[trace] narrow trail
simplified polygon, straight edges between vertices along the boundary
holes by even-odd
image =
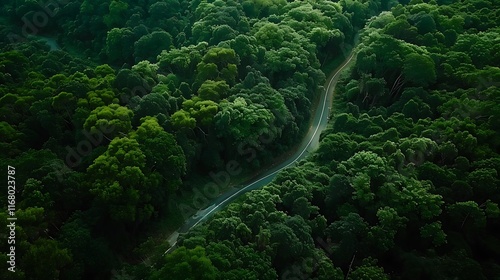
[[[242,187],[237,189],[232,189],[216,198],[208,207],[200,211],[188,219],[183,226],[173,233],[167,239],[172,246],[163,254],[168,254],[176,247],[179,234],[187,232],[209,218],[211,216],[242,195],[252,190],[258,189],[270,183],[274,178],[278,172],[293,165],[313,151],[319,146],[319,140],[321,132],[326,128],[330,113],[330,107],[332,102],[334,90],[339,78],[341,71],[345,69],[354,58],[354,49],[339,67],[330,74],[325,84],[325,91],[315,111],[312,122],[307,133],[303,139],[295,153],[278,165],[264,171],[253,180]]]

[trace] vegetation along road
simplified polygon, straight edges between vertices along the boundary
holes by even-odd
[[[330,105],[332,101],[335,86],[339,79],[341,72],[353,61],[354,55],[354,49],[346,58],[330,75],[325,83],[325,91],[317,105],[317,107],[308,131],[294,154],[280,164],[276,165],[272,168],[264,171],[242,187],[234,188],[218,197],[206,208],[200,211],[186,220],[185,224],[179,229],[168,237],[168,241],[172,246],[164,253],[167,254],[173,250],[176,246],[179,234],[188,232],[188,231],[209,218],[211,216],[242,195],[252,190],[258,189],[271,182],[278,172],[292,165],[303,158],[318,147],[320,135],[327,125],[330,113]]]

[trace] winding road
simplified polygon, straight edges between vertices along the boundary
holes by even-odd
[[[185,233],[199,224],[208,219],[208,218],[245,193],[262,187],[270,183],[274,178],[278,172],[294,164],[316,149],[319,145],[319,140],[321,132],[326,128],[330,113],[330,104],[332,104],[333,94],[341,72],[353,59],[355,51],[351,51],[350,55],[346,58],[342,64],[330,74],[325,84],[325,92],[318,103],[318,107],[315,111],[315,114],[309,129],[303,140],[294,154],[282,163],[273,167],[254,178],[253,181],[239,188],[234,188],[221,195],[213,200],[210,206],[198,212],[187,220],[184,225],[167,238],[171,246],[164,254],[168,254],[176,247],[178,238],[180,233]]]

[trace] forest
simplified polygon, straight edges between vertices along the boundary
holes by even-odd
[[[0,9],[0,160],[7,179],[7,166],[15,168],[15,274],[5,268],[0,273],[0,279],[291,279],[500,279],[500,235],[500,131],[500,2],[489,0],[336,0],[241,0],[79,0],[6,0]],[[228,168],[230,162],[240,163],[228,169],[242,170],[216,189],[219,193],[265,169],[297,145],[309,127],[311,116],[328,76],[355,43],[355,62],[341,74],[327,128],[321,135],[319,148],[306,159],[283,171],[267,186],[246,194],[179,238],[176,250],[163,254],[171,246],[165,239],[188,219],[179,205],[196,205],[196,188],[212,180],[209,175]],[[0,227],[8,228],[10,192],[1,192]],[[0,261],[8,264],[11,246],[2,230]]]

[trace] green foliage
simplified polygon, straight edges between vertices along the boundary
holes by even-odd
[[[62,249],[57,241],[49,239],[38,239],[35,243],[31,244],[30,248],[26,253],[26,255],[23,260],[25,262],[25,266],[30,268],[26,272],[26,277],[34,279],[52,279],[60,277],[60,272],[63,267],[71,263],[71,256],[67,249]],[[44,263],[39,262],[40,259],[50,260],[50,262]]]
[[[206,80],[200,87],[198,91],[198,94],[201,99],[208,100],[216,101],[216,102],[223,98],[227,96],[227,93],[229,89],[229,85],[224,81],[218,81]]]
[[[134,47],[134,53],[135,61],[138,62],[143,60],[156,61],[156,57],[164,50],[168,51],[171,48],[173,39],[169,33],[162,31],[155,31],[150,34],[144,35],[139,40],[135,42]]]
[[[120,1],[121,0],[114,0],[110,2],[109,9],[109,14],[104,17],[104,21],[108,28],[119,27],[121,27],[126,19],[126,12],[129,6],[128,3]]]
[[[188,112],[182,109],[173,114],[171,117],[171,121],[173,126],[177,128],[192,128],[196,127],[196,119],[192,117],[191,116]]]
[[[251,142],[257,141],[260,136],[271,131],[274,119],[274,115],[267,109],[264,109],[262,105],[252,103],[248,104],[244,98],[238,97],[232,102],[221,102],[221,108],[214,119],[218,136],[225,136],[235,142],[238,142],[244,140]]]
[[[418,86],[426,86],[433,83],[436,78],[435,68],[433,60],[429,57],[424,56],[416,54],[411,54],[406,57],[403,68],[403,73],[406,79]]]
[[[370,21],[362,36],[355,66],[337,86],[339,95],[332,122],[322,136],[319,149],[295,168],[282,171],[271,185],[249,193],[185,238],[182,245],[218,248],[214,263],[225,278],[232,279],[234,271],[226,260],[234,258],[246,265],[236,252],[250,245],[267,255],[278,275],[303,279],[383,279],[396,278],[419,279],[466,278],[473,273],[480,279],[496,274],[481,253],[497,241],[493,236],[498,224],[495,220],[499,213],[497,148],[499,138],[494,136],[492,119],[496,117],[493,93],[498,91],[492,83],[478,89],[476,77],[491,65],[479,54],[490,53],[493,31],[475,21],[461,8],[467,1],[454,4],[414,3],[400,5]],[[208,80],[198,90],[199,97],[221,102],[214,119],[217,136],[236,140],[250,139],[249,143],[258,141],[260,132],[277,121],[258,104],[267,99],[255,97],[255,92],[266,92],[264,83],[284,85],[279,91],[283,96],[287,107],[292,114],[301,106],[294,88],[285,86],[284,80],[299,78],[290,74],[316,64],[309,59],[307,41],[297,48],[298,39],[306,29],[309,39],[319,50],[333,42],[339,42],[343,36],[335,32],[334,12],[317,6],[326,4],[290,2],[281,15],[254,24],[253,38],[236,37],[232,46],[242,62],[263,60],[266,67],[256,68],[269,78],[264,81],[256,72],[238,67],[238,71],[248,71],[241,87],[223,79],[238,96],[221,97],[212,80],[218,73],[220,65],[203,61],[198,66]],[[352,25],[362,25],[377,5],[391,5],[384,3],[341,1],[344,10]],[[233,47],[240,41],[250,42],[254,41],[266,47],[264,52],[247,47],[243,49]],[[245,1],[242,9],[249,14],[267,14],[266,10],[258,11]],[[193,116],[186,105],[195,109],[196,98],[183,103],[183,114]],[[491,35],[473,35],[478,27]],[[201,14],[214,7],[206,5],[197,11]],[[340,266],[345,274],[336,273],[334,265]],[[496,77],[495,70],[489,69],[487,76]],[[329,12],[333,13],[330,19],[323,17]],[[314,248],[321,248],[319,257]],[[472,50],[476,42],[478,51]]]
[[[128,28],[112,28],[108,33],[106,39],[106,53],[111,63],[116,63],[120,61],[130,61],[132,57],[133,53],[133,44],[134,36],[132,31]]]
[[[109,145],[107,151],[96,159],[92,165],[88,168],[87,172],[94,180],[90,191],[102,205],[112,219],[121,222],[131,222],[146,219],[152,214],[148,205],[143,203],[151,201],[151,196],[147,194],[147,186],[144,182],[146,178],[143,172],[146,163],[146,159],[136,140],[127,138],[115,138]]]
[[[165,131],[158,123],[156,119],[148,117],[148,118],[143,119],[142,124],[140,125],[132,136],[137,140],[140,145],[140,147],[146,157],[146,165],[160,173],[166,181],[169,192],[175,191],[182,184],[181,177],[186,173],[186,159],[182,150],[178,145],[173,135]]]
[[[347,279],[358,280],[386,280],[390,279],[388,275],[384,273],[384,269],[376,265],[376,261],[374,264],[372,260],[363,260],[363,265],[359,266],[354,269],[353,270]]]
[[[84,124],[84,128],[93,133],[98,133],[98,131],[107,131],[111,138],[125,134],[127,134],[131,129],[131,120],[133,113],[129,108],[124,107],[117,104],[110,104],[112,105],[99,107],[92,111],[87,119]]]
[[[146,279],[389,279],[495,279],[499,267],[490,260],[498,259],[499,175],[500,119],[498,82],[500,58],[497,3],[493,1],[369,1],[347,0],[338,1],[228,0],[204,1],[164,0],[60,1],[43,9],[33,1],[7,1],[0,9],[2,23],[0,57],[0,130],[2,162],[16,167],[17,233],[16,262],[18,279],[105,279],[115,277]],[[292,169],[281,172],[274,182],[260,190],[250,192],[177,241],[180,247],[163,258],[164,247],[153,244],[183,222],[169,204],[197,200],[198,187],[215,168],[236,161],[247,176],[287,155],[308,128],[313,106],[318,101],[326,76],[319,69],[341,60],[359,40],[355,60],[336,86],[336,100],[327,129],[323,132],[319,149]],[[142,256],[159,254],[144,262],[131,251],[148,236],[153,236],[140,251]],[[49,17],[47,24],[39,24],[43,13]],[[124,260],[139,264],[120,267]],[[6,213],[0,218],[5,229]],[[51,50],[46,43],[61,46]],[[10,250],[4,243],[1,252]]]
[[[216,275],[217,270],[213,265],[210,259],[206,257],[205,249],[199,246],[193,249],[186,249],[185,247],[181,247],[174,252],[173,254],[165,256],[165,267],[157,272],[150,276],[150,279],[163,279],[167,277],[170,279],[216,279]]]

